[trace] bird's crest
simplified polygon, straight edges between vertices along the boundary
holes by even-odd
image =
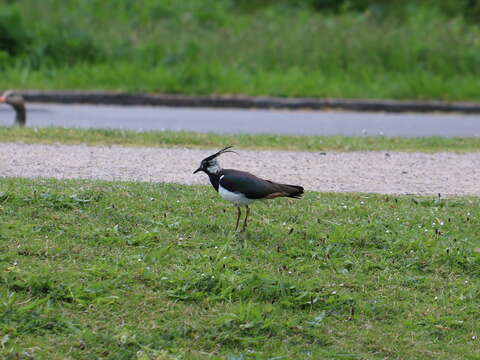
[[[216,153],[207,157],[208,158],[203,159],[202,162],[209,162],[213,160],[219,156],[225,153],[229,153],[228,152],[234,153],[238,155],[234,150],[228,150],[234,146],[229,146],[222,149]]]

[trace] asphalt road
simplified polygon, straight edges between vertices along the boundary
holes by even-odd
[[[228,109],[128,106],[40,104],[28,104],[27,127],[43,127],[52,126],[63,127],[129,129],[141,131],[154,130],[164,130],[227,133],[253,133],[288,134],[304,135],[389,136],[415,137],[419,136],[466,137],[480,137],[480,115],[411,113],[363,113],[328,111],[307,111]],[[13,123],[14,113],[10,106],[4,105],[0,107],[0,125],[8,125]]]

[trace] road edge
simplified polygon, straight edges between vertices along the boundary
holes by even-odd
[[[259,97],[238,95],[211,95],[203,96],[164,94],[132,93],[105,91],[53,91],[19,90],[28,102],[75,104],[95,104],[133,106],[138,105],[156,106],[187,107],[234,108],[276,109],[297,110],[307,109],[316,110],[337,110],[371,112],[453,112],[471,114],[480,113],[480,103],[466,102],[422,101],[386,100],[345,99],[327,98],[287,98],[264,96]]]

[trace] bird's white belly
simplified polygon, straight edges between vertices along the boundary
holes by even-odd
[[[239,193],[232,192],[224,188],[220,185],[219,186],[218,190],[220,195],[223,199],[224,199],[233,203],[238,206],[248,205],[249,204],[254,201],[253,199],[249,199],[244,196],[243,194]]]

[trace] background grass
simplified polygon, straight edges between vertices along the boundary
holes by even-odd
[[[309,192],[303,200],[279,200],[254,205],[249,231],[245,236],[235,236],[232,231],[235,218],[233,207],[221,201],[211,188],[162,184],[6,179],[0,179],[0,326],[1,358],[8,359],[34,357],[38,359],[133,359],[319,359],[478,359],[480,327],[478,322],[480,259],[478,234],[480,207],[479,198],[434,199],[350,194],[321,194]]]
[[[475,0],[414,1],[330,0],[284,0],[274,1],[226,0],[185,1],[127,0],[41,0],[0,1],[0,66],[3,71],[0,88],[74,89],[100,89],[197,94],[233,94],[367,98],[478,100],[480,33],[476,20],[480,10],[480,2]]]
[[[432,152],[453,151],[457,152],[474,151],[480,151],[480,138],[451,138],[429,137],[410,138],[390,137],[296,136],[278,135],[253,135],[245,134],[229,135],[207,134],[188,132],[142,132],[115,130],[92,130],[57,128],[32,128],[4,127],[0,126],[0,142],[51,143],[61,143],[74,144],[83,143],[93,145],[122,145],[126,146],[219,148],[232,145],[238,148],[294,150],[301,151],[378,151],[382,150],[397,151],[411,151]]]

